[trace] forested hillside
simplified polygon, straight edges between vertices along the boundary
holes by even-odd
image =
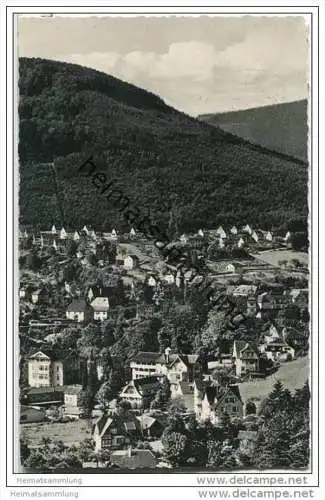
[[[75,65],[47,60],[22,58],[20,62],[19,139],[20,174],[20,223],[46,229],[54,223],[70,229],[88,224],[99,230],[109,230],[113,227],[122,227],[123,221],[118,211],[101,196],[90,180],[78,172],[78,168],[91,154],[99,170],[105,171],[108,179],[115,179],[115,183],[140,211],[172,232],[184,231],[201,227],[215,227],[220,223],[239,224],[248,222],[254,225],[282,230],[290,220],[307,217],[307,165],[300,161],[272,153],[250,144],[215,127],[185,115],[166,105],[159,97],[103,73]]]
[[[298,101],[231,112],[201,115],[199,118],[226,131],[237,135],[254,143],[271,149],[306,161],[307,157],[308,131],[307,108],[307,99]]]

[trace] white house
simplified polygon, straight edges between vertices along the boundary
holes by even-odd
[[[28,382],[29,386],[34,387],[49,387],[51,384],[51,358],[40,351],[32,355],[28,360]]]
[[[40,291],[39,289],[34,291],[33,291],[31,295],[31,299],[33,304],[35,304],[39,302]]]
[[[68,307],[66,313],[66,318],[78,322],[82,322],[85,320],[86,304],[85,300],[81,299],[77,299],[72,302]]]
[[[88,235],[89,232],[87,227],[86,226],[85,224],[83,228],[82,227],[82,231],[83,231]]]
[[[249,234],[253,233],[252,232],[252,231],[251,227],[247,224],[247,225],[243,227],[243,231]]]
[[[291,237],[291,233],[288,231],[285,236],[285,238],[284,238],[287,243],[289,241]]]
[[[265,238],[266,240],[271,242],[273,239],[272,233],[268,231],[266,234]]]
[[[238,231],[236,226],[233,226],[230,231],[233,235],[237,235]]]
[[[234,274],[236,271],[236,269],[234,265],[230,263],[231,264],[227,264],[226,268],[226,272],[229,273],[230,273]]]
[[[78,231],[75,231],[73,238],[74,241],[79,241],[80,239],[80,237]]]
[[[57,231],[55,225],[53,225],[51,230],[52,234],[56,234]]]
[[[148,280],[148,286],[153,287],[155,287],[157,282],[156,283],[156,279],[152,276],[150,276]]]
[[[237,246],[238,248],[242,248],[243,247],[245,243],[243,239],[241,237],[238,241]]]
[[[222,237],[220,235],[219,240],[219,248],[222,248],[220,249],[224,248],[225,245]]]
[[[219,227],[216,232],[220,237],[221,238],[226,238],[226,234],[222,226],[219,226]]]
[[[134,228],[132,227],[130,231],[130,237],[132,237],[136,236],[136,233]]]
[[[180,237],[180,241],[185,244],[187,243],[188,239],[185,234],[182,234]]]
[[[128,255],[124,258],[124,262],[123,265],[124,269],[128,270],[132,270],[134,266],[134,261],[133,257],[132,257]]]
[[[65,239],[67,238],[67,234],[63,226],[62,229],[60,231],[60,239]]]
[[[198,236],[203,237],[204,237],[204,234],[202,229],[199,229],[198,234],[197,232]]]
[[[117,238],[117,233],[115,229],[113,228],[111,232],[111,237],[115,239]]]
[[[108,316],[109,306],[109,301],[107,297],[97,297],[91,302],[91,306],[94,312],[94,320],[98,320],[102,321],[106,320]]]
[[[170,285],[174,284],[175,280],[175,278],[173,274],[171,273],[164,275],[163,278],[165,282],[169,285]]]
[[[256,232],[254,230],[251,235],[252,239],[256,242],[258,242],[259,238]]]

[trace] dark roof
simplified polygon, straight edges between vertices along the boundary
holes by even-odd
[[[131,451],[131,456],[129,456],[129,450],[118,450],[111,453],[110,459],[112,464],[120,468],[126,469],[147,468],[156,468],[157,460],[154,454],[149,450],[140,450],[136,449]]]
[[[155,387],[160,386],[160,382],[158,377],[154,376],[147,376],[149,377],[145,377],[137,379],[133,381],[134,385],[139,392],[144,395],[148,392],[152,392],[150,391]]]
[[[241,402],[241,398],[238,385],[229,385],[225,386],[217,385],[210,385],[205,388],[205,393],[210,404],[213,404],[214,402],[218,403],[221,399],[229,393],[231,393]]]
[[[160,353],[158,352],[145,352],[141,351],[131,358],[130,362],[144,362],[153,363],[160,357]]]
[[[78,300],[73,300],[71,304],[67,307],[67,311],[78,312],[83,312],[86,308],[86,303],[84,299],[76,299]]]

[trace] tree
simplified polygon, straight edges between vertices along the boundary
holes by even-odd
[[[185,460],[185,451],[187,444],[187,439],[186,435],[179,432],[171,431],[165,428],[162,438],[163,451],[166,458],[170,461],[172,465],[176,466],[182,464]]]

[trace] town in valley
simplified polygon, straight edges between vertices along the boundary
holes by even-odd
[[[184,471],[198,470],[305,469],[309,463],[309,364],[310,332],[309,273],[307,244],[293,226],[284,233],[256,228],[244,220],[241,226],[221,225],[217,228],[176,235],[168,244],[169,249],[182,249],[183,263],[173,258],[173,252],[164,253],[135,227],[124,230],[117,227],[101,233],[90,227],[51,227],[37,230],[30,226],[19,228],[19,416],[20,460],[24,471],[51,471],[168,472],[175,468]],[[209,280],[209,293],[199,288],[203,280]],[[193,280],[191,266],[200,270]]]

